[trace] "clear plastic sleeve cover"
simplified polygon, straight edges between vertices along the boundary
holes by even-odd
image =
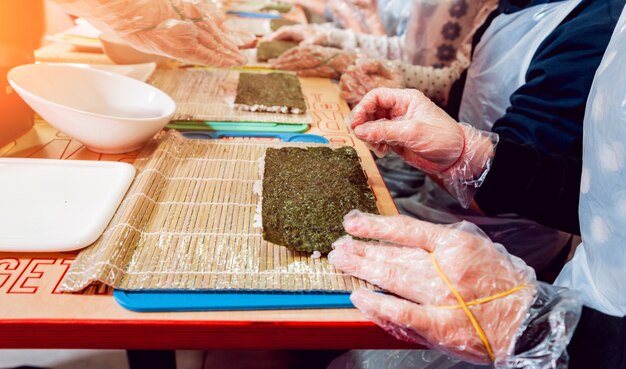
[[[127,41],[131,46],[146,52],[163,55],[188,63],[210,65],[223,67],[243,65],[246,59],[239,53],[238,48],[250,41],[250,35],[230,28],[223,22],[224,16],[220,2],[216,0],[207,1],[189,0],[72,0],[55,0],[65,11],[86,19],[102,31],[115,33]]]

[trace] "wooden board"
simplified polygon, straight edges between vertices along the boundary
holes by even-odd
[[[0,253],[0,346],[7,348],[148,348],[156,349],[197,348],[407,348],[412,346],[398,341],[367,320],[355,309],[170,313],[134,313],[124,309],[115,302],[108,287],[90,287],[78,294],[61,293],[59,283],[77,255],[73,253],[28,254]],[[337,144],[353,146],[358,152],[374,190],[381,194],[378,199],[382,213],[393,214],[397,211],[367,148],[350,133],[343,123],[348,111],[347,105],[340,99],[337,87],[326,79],[302,79],[303,88],[313,121],[310,133],[322,135]],[[0,156],[65,159],[70,160],[106,160],[132,162],[137,154],[105,155],[91,152],[81,144],[39,119],[31,131],[0,149]]]

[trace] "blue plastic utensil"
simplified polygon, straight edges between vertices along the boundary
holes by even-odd
[[[273,14],[265,12],[257,12],[235,11],[228,11],[225,13],[232,15],[234,15],[242,17],[253,18],[274,19],[281,19],[282,17],[281,15]]]

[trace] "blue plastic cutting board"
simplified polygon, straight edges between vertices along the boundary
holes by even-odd
[[[354,308],[347,293],[305,292],[244,291],[235,292],[221,291],[191,292],[165,291],[133,291],[115,290],[113,296],[120,305],[127,309],[139,312],[192,311],[243,310],[311,309],[324,308]],[[226,137],[250,137],[279,138],[283,141],[290,142],[305,142],[328,143],[327,139],[321,136],[305,134],[256,133],[201,131],[199,132],[183,132],[184,137],[199,139],[216,139]]]
[[[213,291],[201,292],[171,292],[131,291],[115,290],[113,296],[120,305],[127,309],[138,312],[195,311],[242,310],[271,310],[294,309],[343,308],[354,308],[347,293],[338,294],[318,293],[258,292],[217,292]]]

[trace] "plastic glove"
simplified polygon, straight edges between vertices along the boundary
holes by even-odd
[[[493,158],[498,138],[496,134],[478,130],[466,124],[459,124],[419,91],[408,89],[403,90],[382,88],[370,91],[353,110],[349,123],[356,137],[368,143],[380,155],[384,155],[388,150],[392,150],[413,166],[442,180],[445,187],[463,206],[467,207],[486,176]]]
[[[300,24],[298,25],[284,26],[268,36],[268,40],[278,40],[295,42],[304,44],[305,45],[315,45],[328,46],[330,41],[330,33],[333,28],[330,24]]]
[[[354,64],[356,57],[356,53],[346,52],[338,49],[311,45],[306,45],[290,49],[273,61],[272,68],[283,70],[296,71],[299,76],[332,78],[337,79],[346,71],[348,67]]]
[[[343,28],[350,29],[357,32],[368,34],[381,35],[385,35],[385,29],[379,16],[376,1],[372,0],[337,0],[328,3],[327,8],[336,20],[340,23]]]
[[[341,90],[341,97],[345,99],[351,106],[357,104],[370,91],[376,88],[382,87],[393,88],[405,88],[404,80],[401,74],[394,68],[385,64],[384,62],[377,60],[368,60],[361,62],[357,61],[357,65],[350,66],[341,77],[339,85]]]
[[[400,88],[406,88],[417,89],[440,106],[446,106],[452,85],[462,74],[470,63],[461,54],[458,59],[449,66],[442,68],[414,65],[396,61],[377,61],[371,60],[362,63],[358,61],[356,66],[348,69],[347,73],[342,76],[340,83],[342,96],[349,104],[354,105],[361,101],[365,94],[377,87]]]
[[[146,52],[164,55],[190,63],[225,67],[243,65],[246,60],[238,51],[238,47],[250,42],[250,37],[237,32],[232,32],[222,24],[223,14],[213,1],[180,0],[55,0],[63,9],[72,14],[85,18],[101,30],[114,32],[129,42],[131,46]]]
[[[295,25],[282,27],[268,37],[270,40],[282,40],[296,42],[304,44],[313,44],[323,46],[335,47],[347,51],[359,51],[368,55],[374,56],[391,60],[396,60],[404,58],[404,37],[391,37],[359,33],[352,30],[347,30],[339,29],[328,24],[313,24],[311,25]]]
[[[520,259],[507,253],[502,245],[492,243],[475,225],[465,222],[447,226],[431,224],[404,216],[382,216],[365,214],[355,210],[344,216],[344,227],[350,235],[366,239],[374,239],[382,242],[367,242],[355,240],[347,236],[333,243],[334,250],[328,255],[329,262],[341,271],[370,282],[394,294],[384,295],[362,288],[352,293],[351,300],[365,315],[397,338],[435,348],[473,363],[487,363],[495,361],[496,367],[552,368],[557,366],[535,366],[526,364],[555,363],[562,355],[580,315],[581,301],[574,293],[551,286],[537,284],[534,271]],[[548,330],[544,336],[539,336],[540,330]]]

